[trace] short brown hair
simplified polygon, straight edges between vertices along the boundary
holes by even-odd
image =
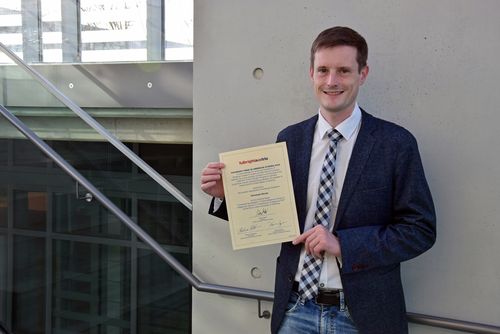
[[[356,59],[359,67],[359,71],[367,65],[368,49],[366,41],[359,33],[348,27],[337,26],[335,27],[329,28],[321,32],[316,38],[311,46],[310,63],[312,69],[314,66],[315,53],[320,49],[344,45],[355,47],[357,50],[357,55]]]

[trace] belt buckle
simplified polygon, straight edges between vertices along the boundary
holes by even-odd
[[[320,289],[319,288],[318,293],[315,297],[315,300],[316,304],[331,306],[335,305],[336,306],[340,306],[341,292],[341,290],[333,289]]]

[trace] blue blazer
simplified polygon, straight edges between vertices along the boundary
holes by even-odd
[[[436,235],[434,206],[426,180],[415,138],[404,128],[372,116],[362,110],[362,123],[349,163],[338,207],[333,233],[339,238],[342,255],[342,264],[340,271],[346,302],[350,313],[360,333],[365,334],[399,334],[408,332],[405,304],[400,274],[400,262],[416,257],[434,245]],[[288,127],[279,133],[277,141],[287,143],[290,165],[300,228],[302,232],[306,215],[306,201],[310,158],[314,131],[318,116]],[[299,260],[301,247],[288,242],[282,244],[276,267],[275,286],[275,297],[270,332],[277,333],[285,314]],[[211,210],[212,214],[227,219],[224,206],[215,213]]]

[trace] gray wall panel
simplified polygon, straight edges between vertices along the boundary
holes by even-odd
[[[429,183],[434,196],[438,214],[438,240],[433,249],[419,258],[402,265],[408,311],[454,318],[500,326],[500,266],[498,260],[500,232],[499,220],[500,212],[500,163],[497,152],[500,144],[497,128],[500,118],[497,108],[500,103],[497,79],[500,75],[497,59],[500,48],[498,11],[500,2],[494,0],[392,1],[257,1],[201,0],[195,2],[194,117],[194,180],[198,180],[201,168],[209,161],[217,160],[219,152],[273,142],[278,131],[285,126],[314,114],[318,108],[312,96],[308,73],[308,51],[312,40],[322,29],[334,25],[348,25],[361,32],[367,39],[370,49],[369,61],[371,71],[360,97],[360,104],[375,115],[397,122],[411,130],[418,140]],[[199,189],[195,181],[193,195],[194,207],[193,264],[195,272],[209,282],[273,290],[275,246],[232,252],[227,224],[207,215],[208,198]],[[193,333],[257,333],[267,333],[269,321],[256,318],[257,302],[193,293]],[[448,331],[412,324],[411,333],[444,333]],[[263,271],[262,279],[252,279],[249,272],[254,265]],[[252,72],[258,66],[265,71],[261,80],[253,79]]]
[[[192,108],[192,74],[193,64],[189,62],[152,62],[148,63],[112,63],[104,64],[100,63],[72,64],[38,64],[32,66],[66,95],[81,107],[122,108]],[[17,66],[1,65],[0,70],[4,92],[3,103],[12,106],[60,106],[61,104],[32,78]]]

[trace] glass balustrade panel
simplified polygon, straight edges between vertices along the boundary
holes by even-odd
[[[190,333],[191,289],[170,267],[154,254],[116,217],[92,197],[84,187],[65,174],[61,168],[29,141],[5,119],[0,117],[0,320],[16,333]],[[72,116],[72,112],[15,64],[0,67],[1,104],[11,110],[51,147],[71,164],[125,213],[187,267],[191,267],[191,212],[104,139],[98,140],[99,135],[85,123]],[[191,145],[127,142],[127,147],[153,166],[172,183],[190,196],[192,155]],[[36,115],[37,108],[44,109],[44,117]],[[46,108],[54,111],[47,117]]]

